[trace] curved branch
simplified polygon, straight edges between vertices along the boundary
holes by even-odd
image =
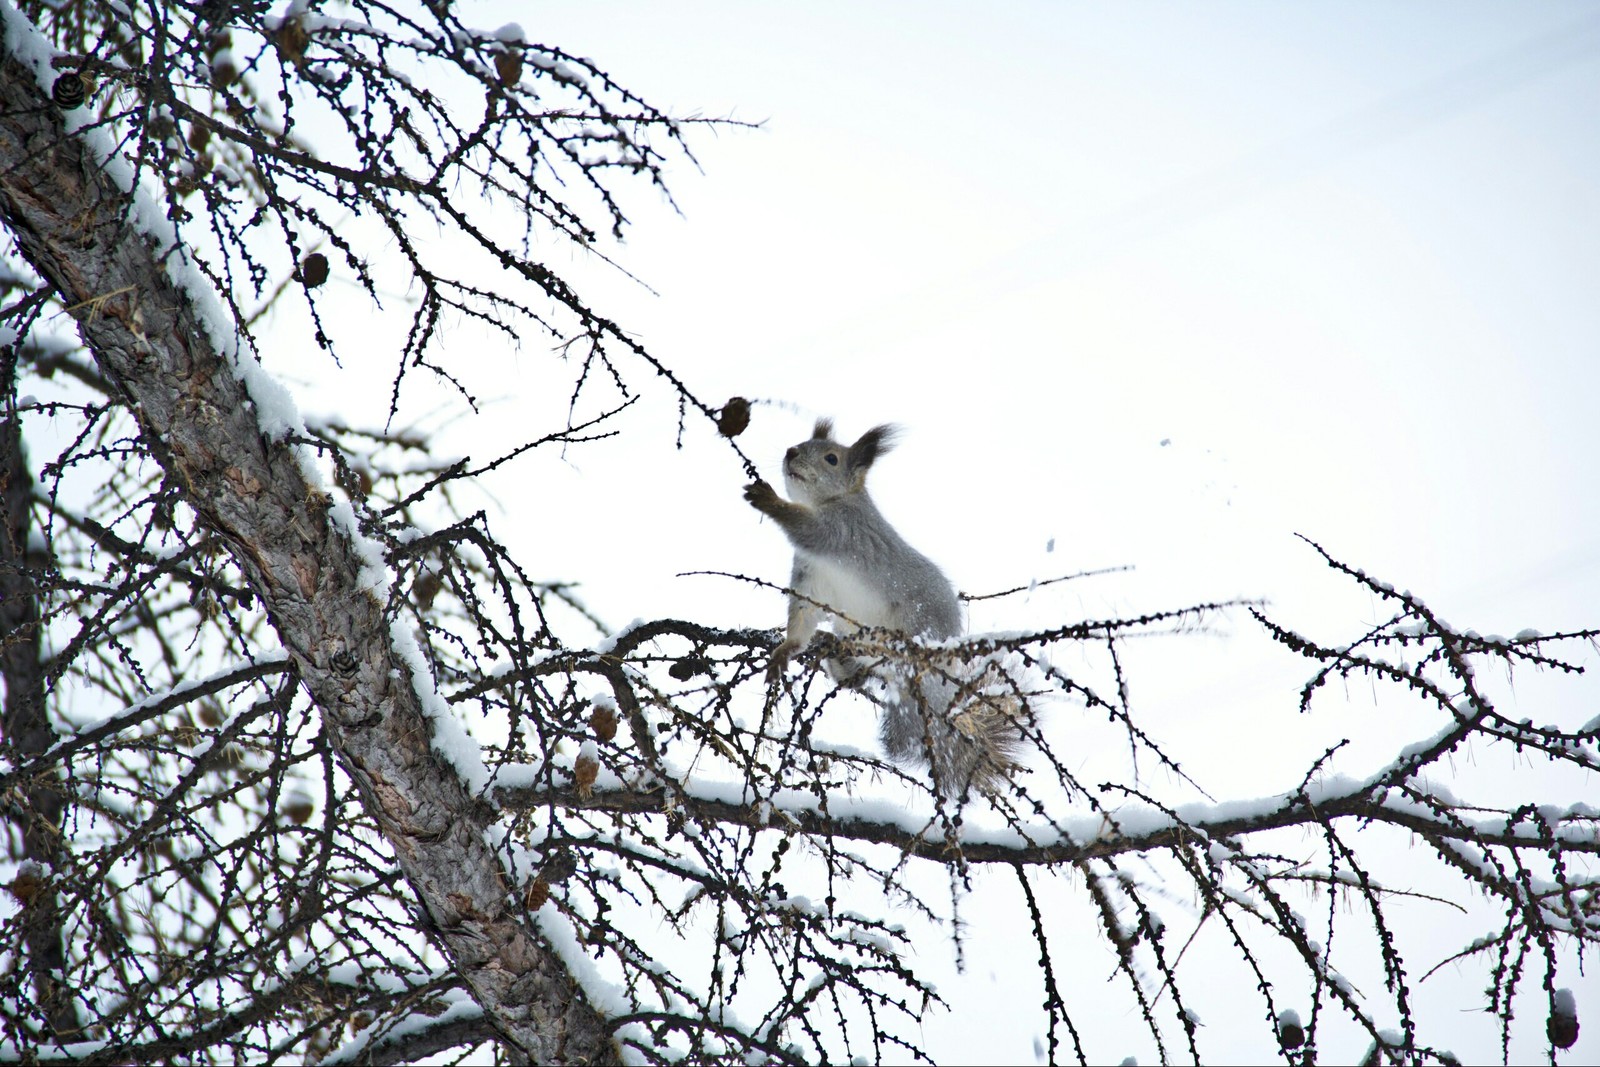
[[[1181,820],[1166,818],[1165,824],[1135,833],[1115,833],[1113,811],[1102,834],[1084,842],[1063,841],[1055,826],[1039,826],[1038,838],[1044,843],[1024,845],[968,840],[952,843],[945,835],[926,836],[889,823],[850,816],[846,806],[835,801],[831,813],[803,807],[740,805],[679,792],[669,797],[659,792],[595,791],[586,796],[573,788],[499,787],[492,792],[496,802],[505,809],[527,811],[546,807],[636,815],[679,815],[707,823],[720,823],[752,830],[773,830],[893,846],[910,856],[944,859],[956,843],[965,862],[1017,865],[1059,865],[1132,853],[1173,850],[1209,840],[1232,838],[1292,827],[1317,827],[1334,820],[1351,819],[1394,826],[1437,840],[1453,840],[1518,849],[1548,851],[1551,842],[1534,836],[1491,830],[1395,807],[1374,799],[1365,784],[1345,793],[1312,801],[1304,795],[1286,798],[1282,807],[1245,816],[1220,815]],[[1563,850],[1600,856],[1600,832],[1560,838]],[[815,798],[798,794],[793,798],[803,805]],[[1140,808],[1141,822],[1154,810]]]

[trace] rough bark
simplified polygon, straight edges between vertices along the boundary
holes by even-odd
[[[0,214],[25,257],[75,311],[82,336],[101,370],[140,419],[144,438],[204,521],[227,541],[326,722],[331,742],[486,1015],[516,1057],[545,1063],[615,1061],[618,1054],[607,1027],[552,950],[527,926],[498,859],[482,837],[481,809],[453,769],[430,748],[432,729],[377,599],[361,582],[362,557],[345,530],[330,518],[327,498],[309,483],[291,445],[263,438],[246,389],[214,348],[187,293],[173,284],[163,264],[171,249],[158,249],[127,224],[128,198],[88,156],[77,138],[65,137],[60,117],[32,75],[8,53],[0,61]]]

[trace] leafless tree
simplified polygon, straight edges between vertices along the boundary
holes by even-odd
[[[635,401],[676,405],[680,434],[705,419],[738,462],[746,403],[709,404],[550,266],[554,247],[604,258],[634,185],[664,186],[689,127],[628,93],[602,67],[507,29],[473,30],[446,0],[183,4],[1,1],[0,210],[6,229],[0,429],[0,669],[6,686],[0,772],[10,898],[0,920],[0,1057],[52,1061],[414,1060],[492,1054],[509,1062],[925,1060],[918,1021],[944,1003],[911,948],[912,929],[946,929],[954,953],[991,918],[962,909],[979,874],[1003,871],[1031,934],[1043,1055],[1086,1062],[1125,1052],[1090,1046],[1084,1021],[1106,977],[1072,964],[1061,931],[1106,945],[1120,995],[1163,1060],[1205,1057],[1190,991],[1218,979],[1184,965],[1189,946],[1215,940],[1244,977],[1237,1010],[1286,1061],[1311,1063],[1356,1033],[1374,1062],[1447,1062],[1451,1023],[1415,1011],[1419,963],[1478,968],[1506,1047],[1532,1025],[1554,1056],[1577,1038],[1573,969],[1600,938],[1597,811],[1546,795],[1546,782],[1600,770],[1599,719],[1535,725],[1502,711],[1509,671],[1574,674],[1598,631],[1489,638],[1446,624],[1420,599],[1327,556],[1328,567],[1384,604],[1387,621],[1347,640],[1315,640],[1275,624],[1259,604],[1203,604],[931,648],[892,632],[823,640],[782,683],[764,678],[775,633],[656,619],[594,642],[594,619],[565,584],[537,581],[454,491],[522,452],[616,434]],[[1221,613],[1253,618],[1311,671],[1294,715],[1328,699],[1326,683],[1359,681],[1395,694],[1420,739],[1373,775],[1341,777],[1337,741],[1284,796],[1222,804],[1205,795],[1134,712],[1123,667],[1131,638],[1199,629]],[[419,433],[300,421],[265,365],[263,311],[293,304],[332,360],[335,272],[381,310],[389,277],[418,294],[390,384],[392,418],[407,391],[442,384],[476,403],[441,344],[443,322],[462,318],[514,337],[544,332],[570,376],[565,419],[491,461],[439,462]],[[833,682],[821,664],[828,655],[956,674],[963,702],[1006,708],[1031,751],[1031,770],[994,796],[943,796],[918,772],[838,741],[832,723],[872,713],[870,695]],[[1068,717],[1152,772],[1108,783],[1081,780],[1052,730]],[[1452,794],[1452,759],[1509,752],[1515,803]],[[1462,918],[1455,956],[1418,960],[1397,911],[1415,904]],[[396,255],[376,265],[350,236],[350,219],[386,235]],[[423,221],[455,236],[447,255],[413,237]]]

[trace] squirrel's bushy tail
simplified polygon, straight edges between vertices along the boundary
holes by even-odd
[[[973,662],[922,666],[910,675],[902,664],[887,678],[882,670],[876,673],[884,685],[880,736],[887,754],[896,761],[928,766],[937,792],[944,797],[957,800],[972,792],[995,795],[1019,770],[1026,743],[1023,727],[1026,714],[1025,700],[1001,665],[987,658]]]

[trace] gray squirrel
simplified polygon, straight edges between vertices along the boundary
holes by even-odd
[[[744,497],[753,507],[776,521],[795,548],[786,635],[771,656],[768,679],[780,679],[790,657],[807,645],[826,616],[841,635],[876,626],[916,637],[947,639],[962,633],[961,611],[952,584],[937,565],[908,544],[882,516],[866,490],[865,479],[874,462],[892,447],[898,430],[890,425],[874,426],[848,447],[832,439],[832,420],[818,419],[811,438],[786,450],[783,466],[789,501],[761,479],[745,487]],[[849,664],[829,663],[830,673],[852,685],[873,677],[883,684],[881,740],[891,759],[929,766],[938,792],[947,797],[960,797],[969,787],[993,794],[1015,770],[1021,736],[1013,717],[1017,701],[972,695],[973,687],[953,657],[929,655],[895,665],[859,658]]]

